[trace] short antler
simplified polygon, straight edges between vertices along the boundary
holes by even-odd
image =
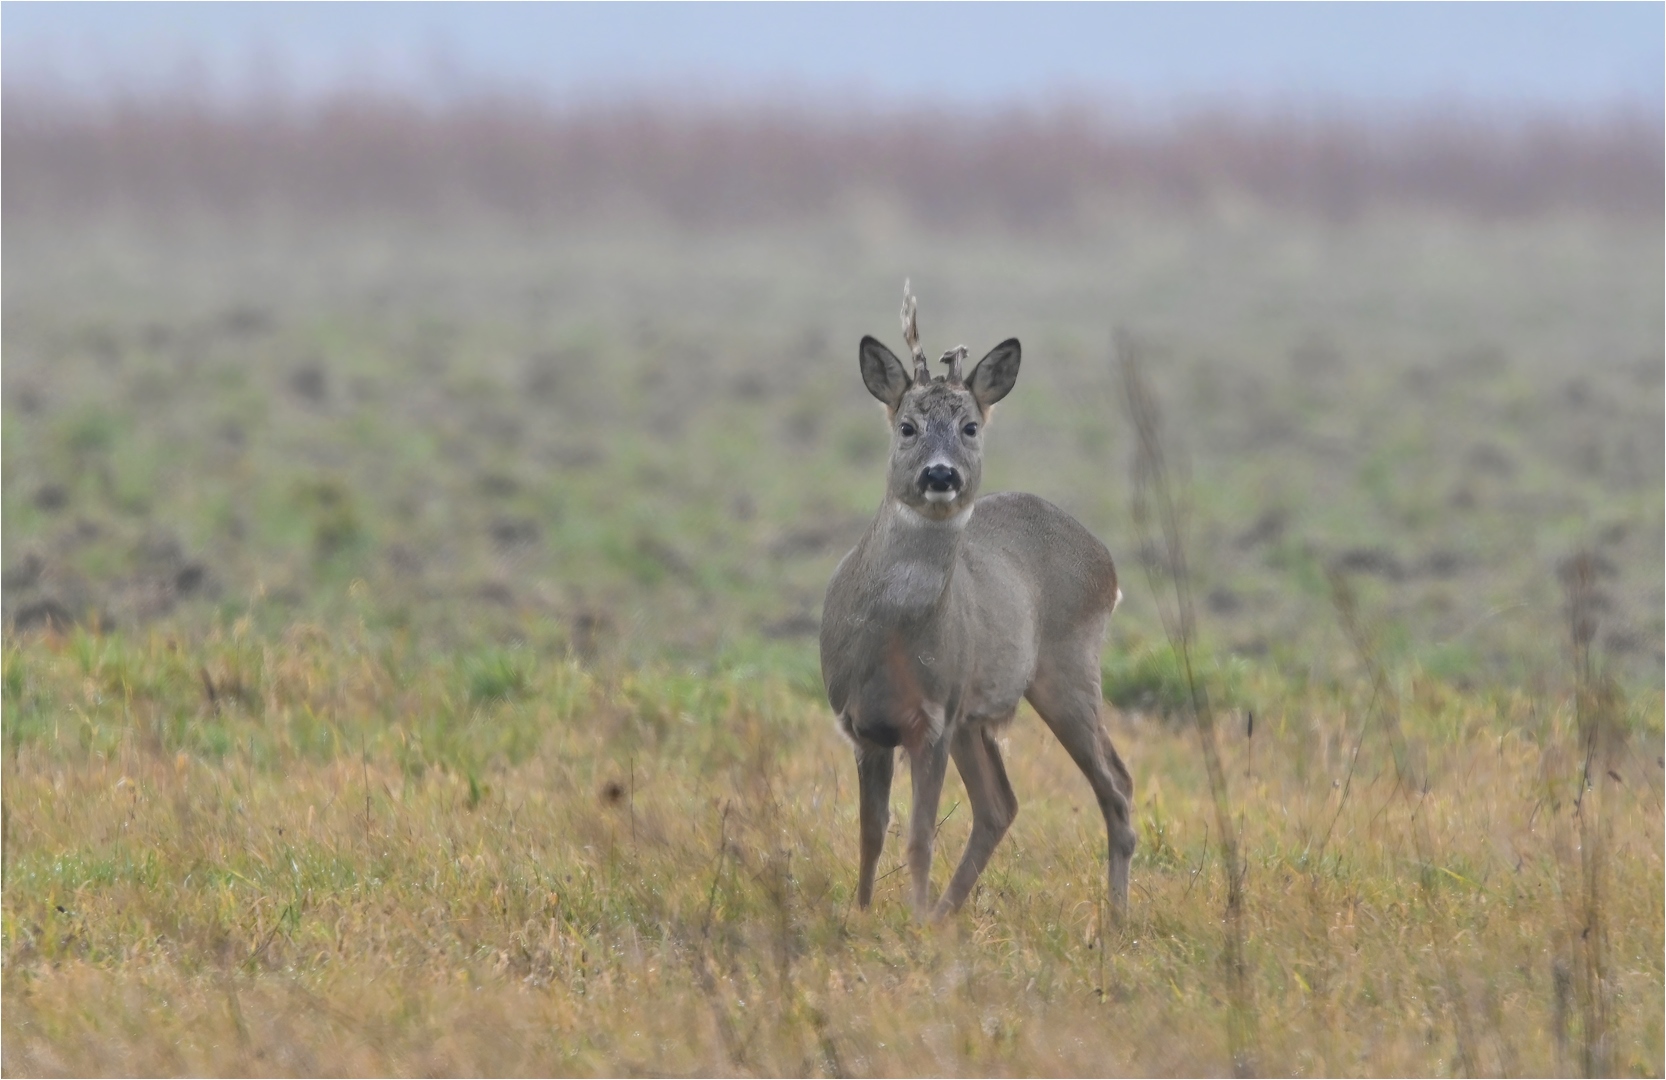
[[[962,344],[955,348],[947,351],[941,357],[939,362],[949,365],[949,371],[947,380],[950,384],[959,385],[964,385],[962,365],[968,354],[968,348]]]
[[[922,384],[931,381],[928,362],[924,351],[920,346],[917,325],[917,302],[911,290],[910,280],[905,278],[903,303],[901,317],[904,339],[911,353],[914,363],[913,383]]]

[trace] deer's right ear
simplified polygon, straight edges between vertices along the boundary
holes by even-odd
[[[1015,383],[1020,368],[1021,348],[1018,339],[1010,338],[998,345],[980,361],[968,380],[968,388],[980,410],[987,416],[989,409],[1007,395]]]
[[[864,336],[859,346],[859,360],[864,383],[871,394],[894,413],[911,384],[907,371],[898,358],[883,344],[871,336]]]

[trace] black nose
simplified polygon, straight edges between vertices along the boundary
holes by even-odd
[[[958,491],[962,486],[962,480],[959,471],[948,465],[937,464],[924,469],[920,480],[922,488],[939,492]]]

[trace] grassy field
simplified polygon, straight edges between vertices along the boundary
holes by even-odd
[[[855,778],[820,702],[801,685],[746,665],[700,674],[656,666],[605,679],[577,664],[504,657],[438,662],[360,633],[301,626],[268,641],[242,626],[194,646],[78,635],[7,648],[5,1070],[10,1074],[194,1073],[1224,1073],[1234,1065],[1226,1035],[1233,1003],[1221,965],[1223,879],[1209,834],[1208,791],[1189,730],[1123,713],[1112,726],[1140,781],[1132,917],[1121,927],[1103,921],[1103,831],[1085,781],[1027,711],[1009,731],[1011,776],[1025,808],[963,914],[936,928],[910,921],[902,873],[887,874],[868,914],[854,910]],[[1409,766],[1402,782],[1387,732],[1363,688],[1306,686],[1251,676],[1239,690],[1257,724],[1229,724],[1223,747],[1244,860],[1251,1061],[1266,1072],[1314,1075],[1581,1072],[1592,1034],[1614,1074],[1659,1075],[1662,1063],[1662,823],[1658,697],[1615,710],[1617,735],[1579,812],[1581,753],[1571,701],[1516,693],[1465,694],[1422,677],[1409,682],[1398,718]],[[969,825],[957,780],[949,781],[938,852],[941,885]],[[1601,998],[1591,995],[1589,926],[1600,936]],[[1603,859],[1595,906],[1584,877],[1593,851]]]
[[[1069,222],[931,217],[858,184],[803,215],[763,223],[692,221],[664,207],[524,219],[471,204],[344,214],[121,203],[71,216],[7,205],[3,329],[3,873],[0,1072],[22,1074],[899,1073],[1663,1074],[1663,876],[1663,249],[1657,213],[1552,206],[1514,215],[1386,202],[1326,216],[1227,194],[1182,207],[1127,195],[1075,199]],[[1021,814],[962,915],[934,928],[910,920],[895,838],[872,911],[855,911],[855,772],[822,698],[814,647],[823,585],[878,503],[886,433],[854,363],[862,333],[893,341],[903,277],[913,278],[927,350],[1022,338],[1024,373],[990,429],[985,488],[1034,490],[1081,517],[1113,550],[1127,591],[1104,653],[1108,724],[1135,774],[1139,838],[1128,922],[1105,922],[1103,827],[1084,781],[1027,709],[1006,735]],[[1226,890],[1210,788],[1154,590],[1165,562],[1130,517],[1132,441],[1110,348],[1115,326],[1136,336],[1182,468],[1203,677],[1214,701],[1243,878],[1243,980],[1230,977]],[[948,781],[938,849],[939,888],[970,827],[957,778]],[[1569,623],[1588,626],[1590,666],[1582,670]]]

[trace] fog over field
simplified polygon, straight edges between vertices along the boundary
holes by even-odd
[[[1120,326],[1144,342],[1196,483],[1197,564],[1221,648],[1322,670],[1336,639],[1317,568],[1333,561],[1376,582],[1405,649],[1451,676],[1519,679],[1559,650],[1558,561],[1584,545],[1603,552],[1607,653],[1657,683],[1662,659],[1659,132],[1626,117],[1486,127],[1459,117],[1373,126],[1205,115],[1174,127],[1130,130],[1088,113],[863,123],[789,111],[734,114],[627,108],[566,115],[524,103],[433,112],[382,100],[347,100],[299,116],[218,117],[158,107],[96,114],[21,101],[6,120],[6,616],[136,627],[340,615],[348,582],[363,580],[365,614],[453,644],[529,640],[648,656],[667,648],[704,656],[724,641],[813,635],[822,583],[876,504],[885,432],[855,373],[854,342],[864,332],[893,339],[902,279],[916,282],[928,346],[1025,341],[1024,380],[992,431],[992,485],[1040,492],[1089,521],[1131,570],[1125,424],[1115,395],[1110,332]],[[1138,601],[1118,621],[1130,636],[1152,628]]]
[[[813,103],[550,102],[506,93],[438,103],[371,91],[234,107],[157,94],[107,102],[9,89],[4,121],[0,526],[5,663],[4,1070],[9,1074],[159,1072],[1315,1072],[1662,1072],[1661,696],[1666,650],[1663,154],[1659,116],[1645,108],[1180,109],[1162,118],[1090,104],[838,112]],[[1131,922],[1102,918],[1104,838],[1083,782],[1027,709],[1009,732],[1022,816],[960,920],[937,932],[908,921],[901,873],[883,881],[874,913],[855,911],[855,776],[822,697],[816,647],[825,582],[879,506],[888,434],[855,363],[863,333],[902,349],[897,310],[911,280],[926,351],[1022,339],[1023,373],[989,425],[984,491],[1031,490],[1087,523],[1117,559],[1125,594],[1104,650],[1106,722],[1134,768],[1140,837]],[[1116,331],[1132,342],[1156,391],[1186,516],[1197,669],[1219,714],[1250,927],[1244,980],[1222,973],[1224,877],[1178,644],[1159,618],[1171,558],[1138,529]],[[968,825],[950,809],[939,847],[952,860]]]

